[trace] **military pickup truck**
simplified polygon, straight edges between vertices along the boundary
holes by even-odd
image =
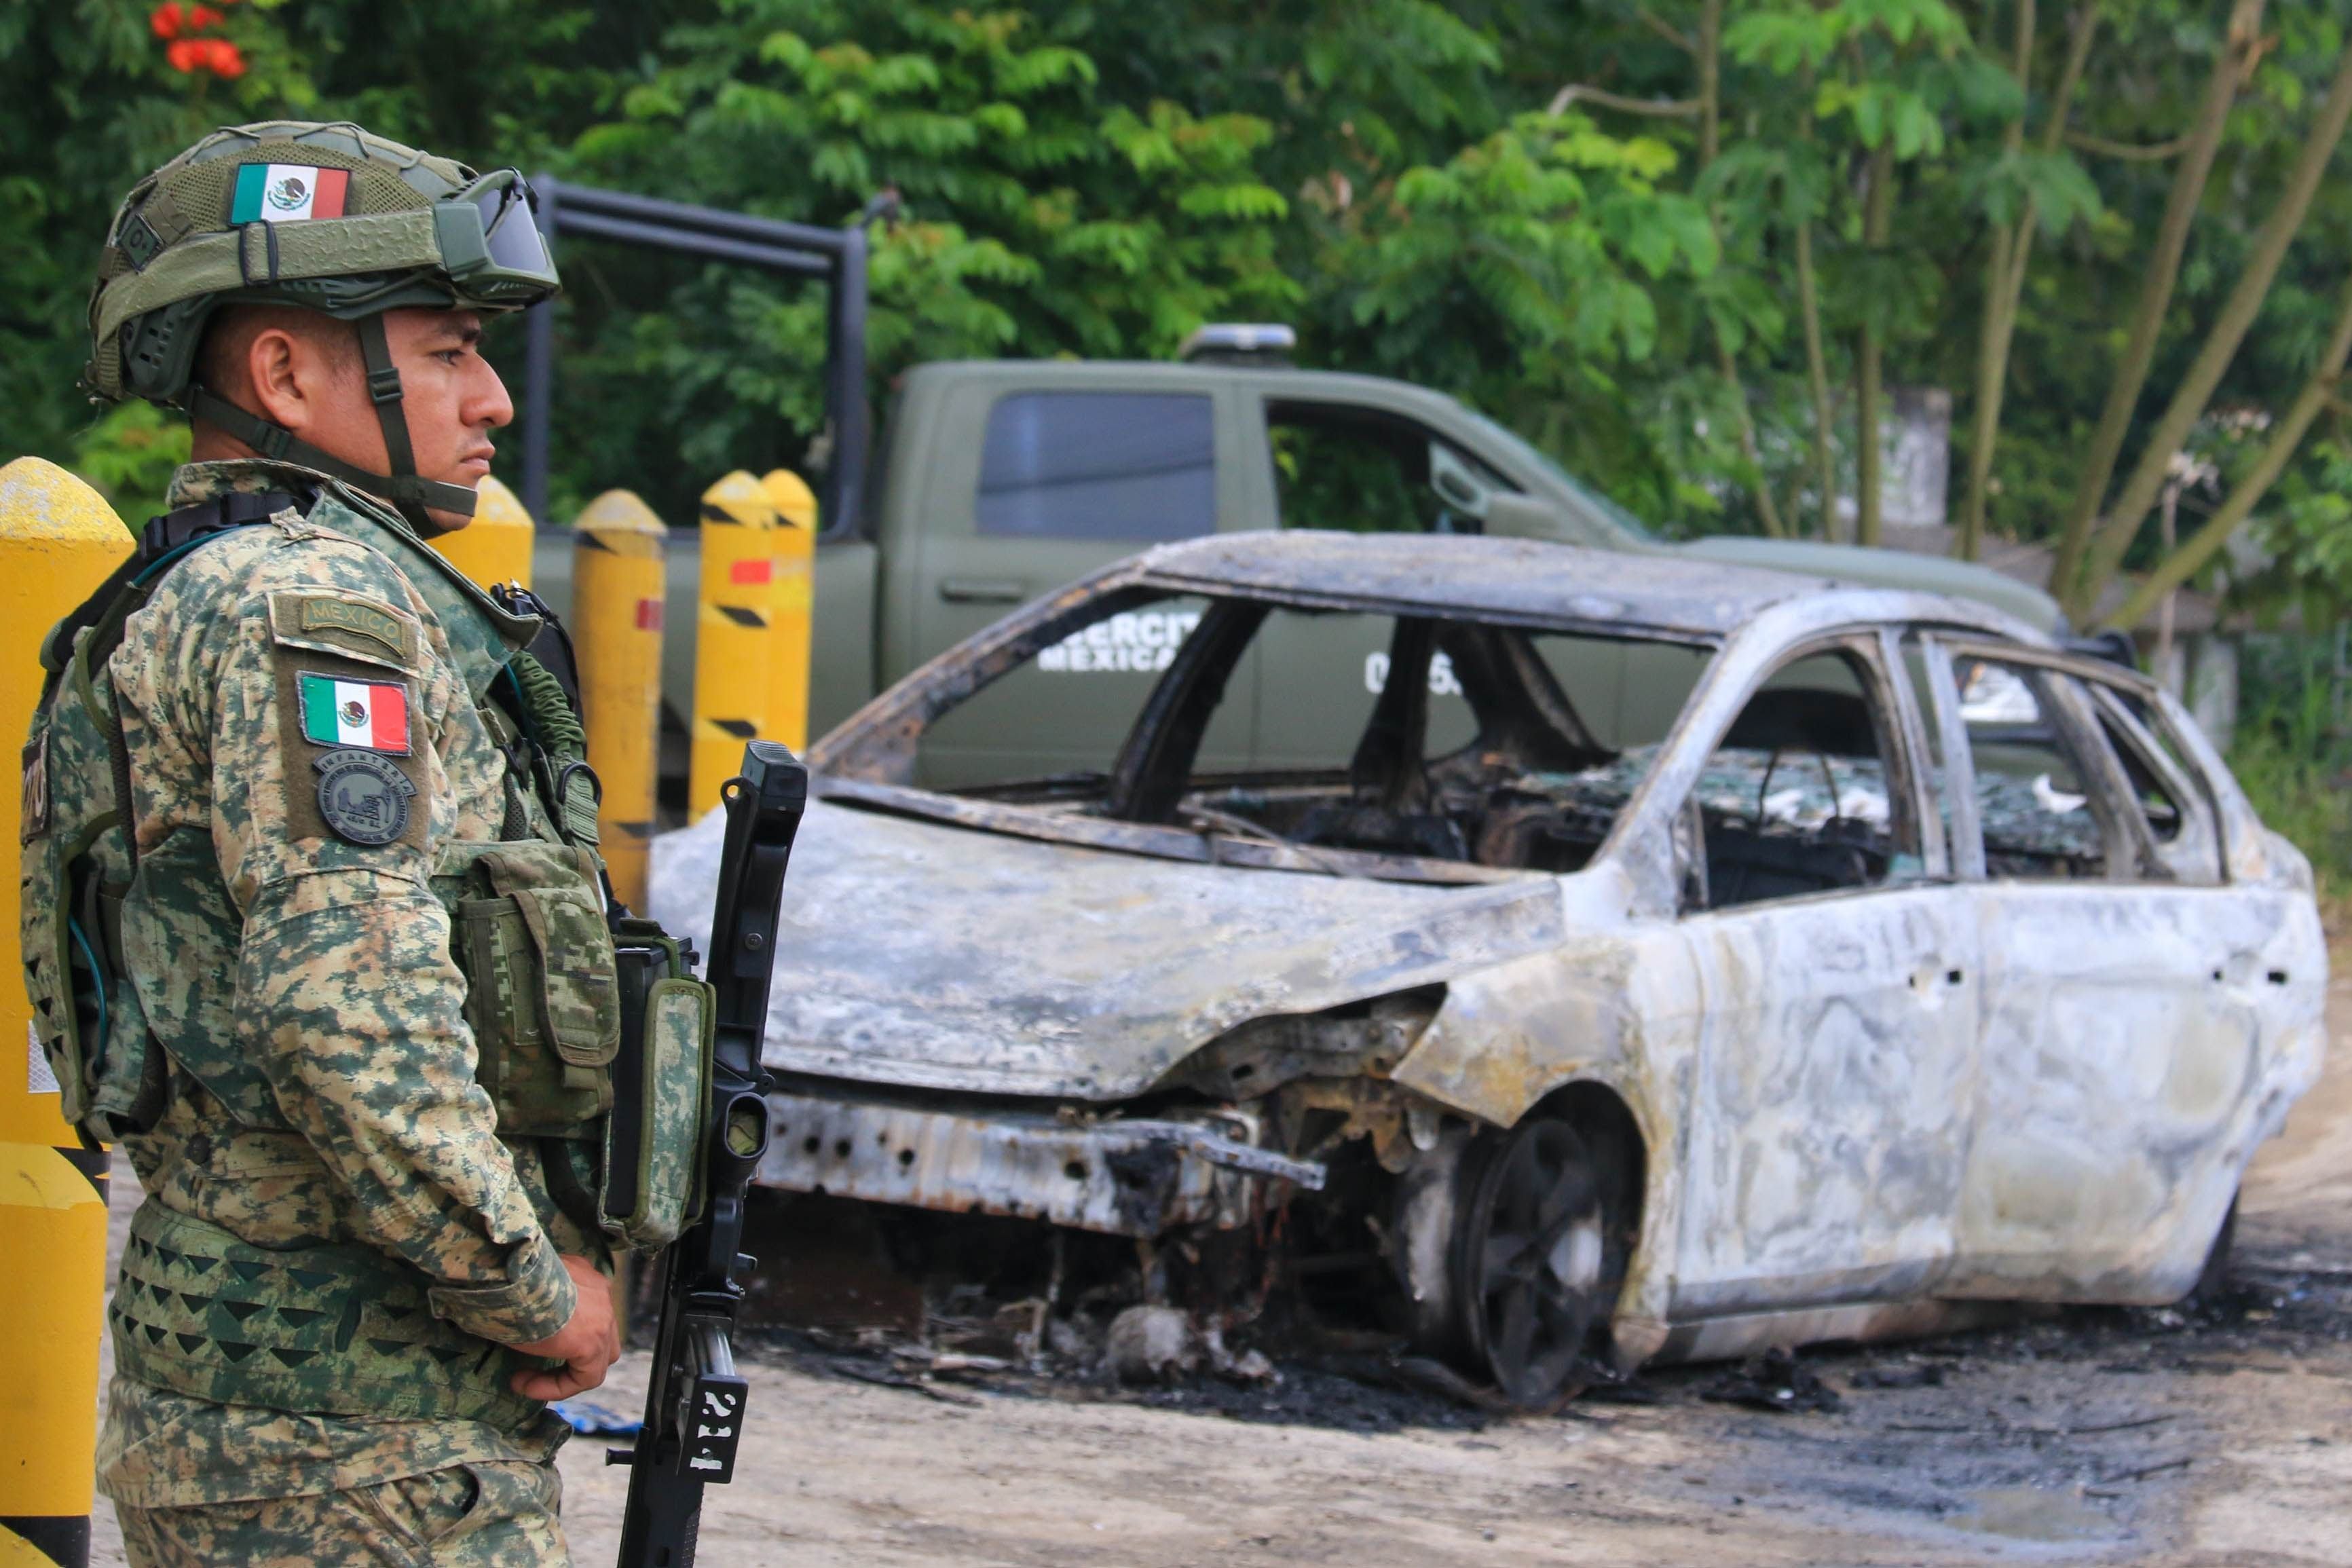
[[[1978,566],[1931,557],[1809,542],[1734,536],[1668,542],[1502,426],[1440,393],[1386,378],[1291,368],[1279,355],[1251,352],[1265,329],[1204,329],[1185,363],[1003,361],[929,363],[907,373],[875,446],[863,527],[817,542],[811,739],[919,665],[1024,603],[1151,544],[1219,532],[1299,527],[1355,531],[1454,531],[1539,537],[1597,548],[1776,568],[1854,584],[1909,587],[1976,598],[2052,631],[2063,629],[2056,602],[2033,588]],[[973,768],[1002,778],[1007,763],[1026,755],[1041,773],[1099,766],[1135,712],[1129,684],[1161,668],[1187,628],[1166,605],[1096,627],[1061,655],[1066,680],[1031,704],[992,703],[967,726],[986,733],[931,735],[926,747],[927,783],[953,784]],[[673,721],[690,713],[697,550],[690,529],[675,532],[664,687]],[[1358,650],[1345,617],[1333,617],[1316,648],[1264,648],[1253,657],[1306,661],[1346,681],[1378,680],[1386,645],[1374,637]],[[554,532],[541,541],[540,579],[560,608],[568,597],[568,542]],[[1628,710],[1643,706],[1641,674],[1630,666],[1621,684]],[[1236,761],[1265,747],[1266,737],[1223,736]]]

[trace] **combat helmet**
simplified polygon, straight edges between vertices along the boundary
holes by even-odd
[[[382,313],[409,306],[510,311],[551,298],[560,282],[535,222],[535,200],[522,174],[511,168],[480,175],[467,166],[392,142],[351,124],[278,121],[220,129],[162,166],[131,189],[112,221],[89,308],[93,354],[82,378],[87,390],[105,401],[135,396],[205,419],[268,458],[302,464],[387,499],[421,527],[426,507],[470,516],[474,491],[418,477]],[[233,302],[304,307],[354,323],[393,472],[373,475],[297,439],[291,432],[229,402],[194,379],[194,354],[214,309]]]

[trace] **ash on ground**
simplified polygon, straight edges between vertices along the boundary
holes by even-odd
[[[1827,1496],[1900,1508],[1907,1492],[2062,1488],[2094,1507],[2197,1462],[2198,1410],[2177,1394],[2181,1381],[2325,1355],[2352,1338],[2352,1274],[2240,1267],[2215,1300],[2169,1309],[2022,1309],[2011,1325],[1897,1345],[1809,1347],[1746,1363],[1657,1368],[1622,1384],[1592,1366],[1582,1397],[1540,1417],[1510,1410],[1458,1370],[1412,1353],[1402,1338],[1326,1294],[1282,1290],[1275,1280],[1241,1279],[1226,1300],[1169,1302],[1149,1251],[1112,1237],[1060,1237],[1021,1222],[920,1215],[910,1234],[887,1235],[864,1205],[760,1194],[750,1248],[763,1260],[752,1284],[746,1351],[814,1373],[892,1386],[946,1403],[977,1403],[983,1393],[1038,1399],[1115,1401],[1240,1420],[1380,1434],[1410,1428],[1475,1432],[1497,1420],[1609,1421],[1614,1408],[1649,1405],[1724,1424],[1726,1436],[1804,1457]]]

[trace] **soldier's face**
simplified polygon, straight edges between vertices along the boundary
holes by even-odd
[[[480,319],[469,310],[403,309],[385,313],[386,342],[402,381],[402,406],[418,476],[474,489],[491,469],[493,431],[511,421],[513,407],[497,374],[479,353]],[[380,419],[367,393],[364,366],[350,324],[289,310],[283,321],[267,318],[243,355],[247,384],[228,394],[323,451],[370,472],[389,473],[390,464]],[[442,529],[462,528],[468,519],[436,510],[428,515]],[[198,457],[216,455],[207,450],[200,433]]]
[[[490,471],[493,453],[492,431],[511,422],[514,408],[497,373],[480,353],[481,321],[474,311],[406,308],[386,313],[387,342],[403,382],[403,408],[419,476],[474,489]],[[373,472],[389,470],[381,424],[366,395],[363,375],[347,379],[356,400],[342,418],[353,441],[367,443],[368,455],[356,460]],[[462,528],[469,519],[436,510],[430,517],[444,529]]]

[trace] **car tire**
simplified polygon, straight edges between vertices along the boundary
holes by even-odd
[[[2235,1194],[2216,1235],[2195,1283],[2179,1305],[2193,1309],[2208,1309],[2221,1305],[2227,1292],[2229,1267],[2238,1214],[2238,1198]]]
[[[1631,1239],[1626,1216],[1630,1194],[1608,1132],[1551,1115],[1537,1115],[1506,1133],[1481,1136],[1466,1152],[1462,1167],[1464,1204],[1456,1217],[1450,1282],[1458,1340],[1473,1370],[1489,1376],[1502,1397],[1525,1409],[1553,1407],[1579,1390],[1592,1335],[1606,1325],[1624,1280]]]

